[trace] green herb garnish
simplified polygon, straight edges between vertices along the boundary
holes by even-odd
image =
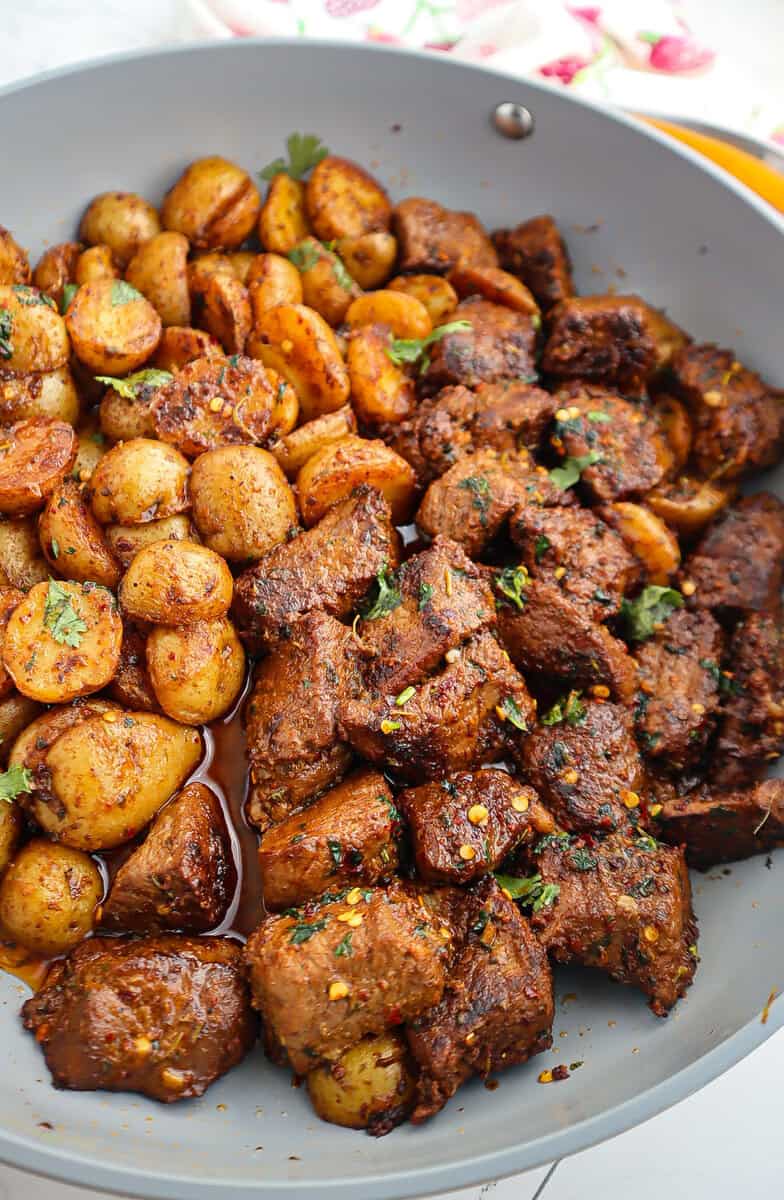
[[[124,378],[120,378],[108,376],[95,376],[95,380],[113,388],[121,396],[131,400],[136,398],[140,389],[147,387],[156,389],[169,383],[173,378],[173,374],[167,371],[153,368],[147,368],[134,373]]]
[[[570,854],[570,862],[579,872],[585,872],[596,869],[597,865],[597,859],[586,850],[577,846]]]
[[[0,800],[10,803],[20,794],[31,791],[33,787],[33,780],[32,771],[15,763],[5,771],[0,773]]]
[[[13,314],[7,308],[0,306],[0,358],[6,360],[11,358],[13,354],[13,347],[10,340],[13,332]]]
[[[588,419],[592,422],[601,424],[610,423],[611,419],[610,415],[600,410],[588,410],[587,415]]]
[[[321,256],[321,249],[315,239],[308,238],[293,247],[287,256],[300,272],[310,271],[319,261]]]
[[[73,606],[71,594],[58,582],[50,578],[44,609],[44,624],[49,630],[53,639],[59,643],[76,649],[80,646],[82,637],[88,628],[87,624],[81,619]]]
[[[386,349],[387,356],[397,365],[414,364],[420,361],[420,373],[424,374],[428,367],[431,360],[426,352],[431,345],[449,334],[472,329],[470,322],[463,320],[457,320],[437,327],[432,332],[422,339],[393,339]]]
[[[653,634],[657,625],[666,620],[673,611],[683,606],[683,596],[678,590],[664,586],[650,585],[645,587],[638,597],[631,601],[624,599],[621,606],[621,615],[625,621],[629,637],[635,641],[644,641]]]
[[[140,292],[125,281],[118,279],[113,281],[111,291],[111,307],[118,307],[144,298]]]
[[[546,535],[541,534],[537,536],[534,547],[534,557],[536,562],[539,563],[551,545],[550,541]]]
[[[352,937],[352,932],[348,931],[334,949],[334,955],[337,957],[349,957],[353,956]]]
[[[79,285],[74,283],[68,283],[64,285],[61,300],[61,304],[60,308],[61,314],[65,314],[71,302],[79,289]]]
[[[601,461],[603,456],[600,452],[592,450],[585,455],[577,457],[568,456],[561,465],[549,471],[549,477],[554,484],[563,490],[570,488],[578,482],[584,469]]]
[[[516,728],[522,732],[528,732],[528,727],[517,703],[512,696],[507,696],[501,702],[499,707],[505,718]]]
[[[495,577],[495,586],[505,599],[500,602],[513,604],[520,610],[524,609],[525,599],[522,590],[528,586],[529,578],[526,568],[522,565],[517,567],[506,567]]]
[[[34,288],[27,285],[18,284],[12,286],[12,290],[16,295],[20,304],[27,307],[38,306],[44,306],[52,308],[56,307],[54,302],[50,297]]]
[[[495,878],[499,885],[514,900],[520,901],[524,906],[529,907],[535,913],[555,902],[560,892],[560,887],[556,884],[544,884],[539,873],[529,877],[516,877],[500,874],[495,874]]]
[[[292,927],[289,943],[296,945],[306,942],[318,932],[324,929],[327,924],[327,918],[319,918],[311,922],[300,920]]]
[[[387,615],[396,609],[402,602],[402,596],[396,585],[395,574],[388,565],[384,565],[377,574],[376,581],[371,590],[371,594],[360,607],[360,613],[364,620],[375,620]]]
[[[293,133],[285,140],[289,159],[278,158],[272,161],[259,172],[259,177],[270,182],[277,174],[286,174],[298,180],[326,157],[330,151],[322,143],[319,136],[312,134]]]
[[[423,610],[431,600],[433,593],[433,589],[432,585],[425,583],[421,583],[419,587],[419,596],[418,607],[419,611]]]
[[[567,696],[561,697],[541,718],[542,724],[549,726],[565,722],[571,725],[575,725],[583,721],[586,715],[586,708],[580,699],[581,691],[569,691]]]
[[[469,476],[459,482],[458,488],[472,493],[472,507],[479,512],[480,522],[483,527],[487,525],[487,515],[492,497],[488,480],[483,476]]]
[[[343,860],[343,850],[341,842],[337,839],[327,838],[327,844],[332,860],[336,867],[341,867]]]

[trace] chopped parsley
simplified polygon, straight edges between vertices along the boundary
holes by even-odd
[[[353,956],[352,937],[352,931],[348,931],[334,949],[334,955],[337,957],[349,957]]]
[[[536,562],[539,563],[552,544],[546,535],[541,534],[537,536],[534,547],[534,557]]]
[[[644,833],[639,833],[635,839],[635,844],[638,848],[647,852],[656,852],[658,848],[658,843],[651,835]]]
[[[505,718],[516,728],[522,732],[528,732],[528,727],[517,703],[513,697],[507,696],[501,702],[499,707]]]
[[[12,286],[13,293],[15,293],[20,304],[27,307],[38,306],[43,306],[55,308],[54,302],[50,297],[34,288],[23,284],[17,284]]]
[[[366,620],[375,620],[387,615],[396,609],[402,602],[402,597],[396,583],[395,573],[386,563],[378,572],[374,583],[368,596],[359,609],[361,617]]]
[[[341,842],[337,839],[327,838],[327,845],[333,862],[336,867],[341,867],[343,860],[343,850]]]
[[[653,634],[657,625],[666,620],[673,611],[683,606],[683,596],[678,590],[664,586],[650,585],[645,587],[638,597],[631,601],[624,599],[621,608],[621,615],[626,624],[628,635],[633,641],[644,641]]]
[[[710,673],[717,685],[721,694],[726,695],[736,694],[741,691],[740,687],[732,677],[720,668],[714,660],[704,658],[699,660],[699,665]]]
[[[538,854],[549,848],[565,848],[569,846],[571,839],[570,835],[565,832],[553,832],[542,837],[538,842],[534,848],[534,853]]]
[[[586,715],[586,708],[580,699],[581,692],[572,690],[565,697],[561,697],[541,718],[542,724],[550,726],[564,722],[571,725],[575,725],[583,721]]]
[[[76,649],[80,646],[83,634],[87,631],[88,626],[79,616],[73,605],[71,594],[58,582],[50,578],[44,609],[44,623],[50,632],[53,639],[59,643]]]
[[[492,496],[487,478],[483,476],[469,476],[458,483],[458,488],[472,493],[472,507],[479,512],[480,522],[484,528],[487,524],[487,514]]]
[[[421,612],[425,608],[432,598],[433,593],[433,589],[432,585],[425,583],[421,583],[419,587],[419,595],[418,608]]]
[[[528,572],[523,565],[516,567],[506,567],[495,577],[495,588],[505,598],[498,603],[505,603],[514,604],[521,612],[525,604],[525,597],[522,590],[528,586],[529,581]]]
[[[306,272],[310,270],[319,262],[321,255],[321,249],[315,239],[307,238],[294,247],[287,255],[288,259],[295,265],[300,272]]]
[[[79,289],[79,285],[74,283],[66,283],[63,288],[60,308],[61,314],[65,314],[71,302]]]
[[[345,266],[342,260],[338,255],[333,253],[333,257],[332,268],[334,277],[339,287],[345,291],[352,292],[355,286],[355,282]]]
[[[294,132],[285,140],[289,159],[277,158],[265,166],[259,173],[260,178],[270,182],[277,174],[286,174],[297,181],[327,156],[330,152],[318,136],[313,134],[302,134]]]
[[[60,551],[58,542],[56,538],[52,538],[50,545],[50,550],[52,557],[56,560],[59,556]]]
[[[123,306],[131,302],[144,298],[140,292],[125,281],[117,279],[113,281],[111,291],[111,306],[116,307]]]
[[[494,874],[499,885],[514,900],[520,901],[524,906],[529,907],[535,913],[554,903],[560,892],[559,884],[544,884],[539,873],[529,877],[517,877],[500,874]]]
[[[13,353],[13,347],[10,339],[13,331],[13,315],[10,310],[4,307],[0,306],[0,358],[6,360],[11,358]]]
[[[147,387],[156,389],[169,383],[173,378],[173,374],[167,371],[153,368],[148,368],[136,372],[124,378],[99,375],[94,377],[96,381],[111,387],[121,396],[128,399],[135,399],[140,389]]]
[[[324,929],[327,924],[327,918],[319,918],[312,921],[308,921],[299,919],[292,928],[288,943],[296,945],[306,942],[318,932]]]
[[[584,848],[578,847],[571,852],[569,858],[571,863],[579,872],[585,872],[596,869],[597,865],[597,859]]]
[[[31,772],[28,768],[15,764],[0,774],[0,800],[10,803],[20,794],[31,791],[33,786],[33,777]]]
[[[585,455],[577,457],[569,456],[560,465],[549,472],[549,477],[554,484],[563,490],[570,488],[578,482],[584,469],[601,461],[603,456],[600,452],[592,450]]]
[[[627,889],[627,894],[637,898],[644,898],[650,896],[653,892],[655,888],[655,880],[653,876],[649,875],[644,877],[637,883]]]
[[[589,410],[586,415],[587,415],[589,421],[602,424],[610,423],[611,419],[610,415],[600,410]]]
[[[430,346],[449,334],[472,329],[470,322],[463,320],[457,320],[437,327],[423,339],[392,339],[386,350],[387,356],[397,365],[412,364],[420,363],[420,373],[424,374],[429,365],[430,361],[427,351]]]

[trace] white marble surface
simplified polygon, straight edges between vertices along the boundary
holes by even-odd
[[[741,1189],[749,1200],[780,1195],[784,1153],[780,1131],[780,1095],[784,1066],[784,1030],[737,1067],[692,1098],[618,1138],[559,1163],[507,1180],[443,1196],[440,1200],[588,1200],[601,1194],[603,1200],[658,1200],[665,1196],[687,1197],[691,1200],[727,1200]],[[0,55],[0,84],[60,65],[121,50],[156,45],[181,39],[185,27],[185,0],[39,0],[0,0],[2,51]],[[39,1179],[0,1165],[0,1200],[87,1200],[96,1193]],[[781,11],[781,0],[772,0],[771,7]]]

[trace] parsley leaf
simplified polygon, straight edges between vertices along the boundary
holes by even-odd
[[[495,577],[495,587],[505,599],[499,602],[514,604],[521,612],[525,604],[525,597],[522,590],[528,586],[529,580],[527,569],[523,565],[516,567],[506,567]]]
[[[44,609],[44,624],[49,630],[53,639],[61,644],[76,648],[80,646],[83,634],[87,631],[88,626],[79,616],[73,605],[71,594],[58,582],[50,578]]]
[[[538,854],[549,848],[559,848],[563,849],[568,847],[571,841],[571,836],[565,832],[555,832],[545,835],[539,840],[534,848],[534,853]]]
[[[343,862],[343,851],[341,842],[338,839],[328,838],[327,841],[329,852],[335,867],[339,868]]]
[[[158,388],[170,382],[173,378],[173,374],[167,371],[153,368],[148,368],[136,372],[124,378],[120,378],[108,376],[95,376],[95,380],[110,386],[121,396],[128,399],[135,399],[140,389],[145,387]]]
[[[703,658],[699,660],[699,665],[704,669],[708,671],[716,683],[721,694],[726,695],[736,694],[741,691],[740,687],[732,677],[726,672],[722,670],[714,660]]]
[[[295,179],[299,179],[329,154],[328,148],[323,145],[319,136],[312,134],[302,134],[294,132],[288,137],[286,143],[289,159],[278,158],[272,161],[259,172],[259,177],[270,182],[276,175],[284,173]]]
[[[431,600],[433,593],[433,589],[432,585],[425,583],[421,583],[419,587],[419,596],[418,607],[419,611],[423,610]]]
[[[571,852],[570,857],[571,864],[580,872],[585,872],[596,869],[597,865],[597,859],[586,850],[578,846]]]
[[[318,242],[312,238],[306,238],[291,249],[288,253],[287,257],[297,268],[301,272],[309,271],[317,264],[321,256],[321,248]]]
[[[7,360],[11,358],[13,353],[13,347],[10,340],[13,330],[13,315],[10,310],[4,307],[0,307],[0,358]]]
[[[550,480],[563,490],[566,490],[578,482],[584,469],[601,461],[603,456],[600,452],[593,450],[587,454],[577,457],[568,456],[560,465],[549,472]]]
[[[528,727],[517,703],[512,696],[507,696],[501,702],[499,707],[505,718],[516,728],[522,732],[528,732]]]
[[[337,945],[333,952],[336,957],[349,957],[353,956],[352,937],[352,931],[349,930]]]
[[[624,599],[621,608],[621,614],[626,624],[629,637],[635,641],[644,641],[654,633],[656,625],[666,620],[673,611],[683,606],[683,596],[678,590],[664,586],[650,585],[645,587],[638,597],[631,601]]]
[[[586,708],[580,699],[581,692],[573,690],[566,696],[562,696],[541,718],[542,724],[549,726],[565,722],[571,725],[575,725],[583,721],[586,715]]]
[[[316,933],[324,929],[327,924],[327,918],[319,918],[311,922],[302,920],[298,920],[292,928],[289,943],[295,945],[301,944],[309,940]]]
[[[492,497],[488,480],[483,476],[469,476],[459,482],[458,488],[472,492],[472,507],[479,512],[480,522],[484,528],[487,524],[487,514]]]
[[[68,283],[64,285],[61,300],[60,311],[64,316],[71,302],[79,289],[79,285],[75,283]]]
[[[554,903],[560,892],[559,884],[544,884],[539,873],[529,877],[517,877],[500,874],[495,874],[496,880],[501,888],[507,892],[513,900],[519,900],[525,906],[530,906],[534,913],[541,911],[541,909]]]
[[[600,410],[589,410],[587,413],[587,417],[591,422],[603,424],[610,423],[611,419],[610,415]]]
[[[50,297],[34,288],[23,284],[17,284],[12,286],[13,293],[15,293],[20,304],[27,307],[38,306],[43,306],[55,308],[54,302]]]
[[[332,268],[334,277],[339,287],[345,291],[352,292],[355,286],[355,282],[345,266],[342,260],[338,255],[333,253],[333,257]]]
[[[536,562],[539,563],[551,545],[549,538],[545,535],[541,534],[537,536],[534,547],[534,557]]]
[[[31,771],[27,768],[14,764],[5,771],[0,773],[0,800],[10,803],[20,794],[31,791],[33,786],[33,777]]]
[[[420,373],[424,373],[429,365],[430,359],[426,352],[429,346],[451,333],[466,331],[472,328],[471,323],[465,320],[457,320],[437,327],[432,332],[422,339],[392,339],[390,346],[386,348],[386,352],[391,361],[397,365],[415,364],[421,360]]]
[[[361,616],[366,620],[376,620],[390,613],[402,603],[402,597],[396,585],[395,573],[386,565],[377,572],[376,583],[372,586],[376,593],[372,600],[368,597],[359,609]]]
[[[143,298],[142,294],[125,281],[120,279],[113,280],[111,291],[111,307],[118,307]]]

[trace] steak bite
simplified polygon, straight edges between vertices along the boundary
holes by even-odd
[[[633,720],[629,710],[618,705],[594,701],[582,702],[573,698],[542,717],[549,723],[538,726],[519,748],[519,758],[526,777],[562,828],[572,831],[606,831],[628,828],[630,815],[638,809],[645,786],[644,769],[634,737]]]
[[[641,695],[635,713],[639,738],[648,755],[661,760],[664,767],[676,773],[699,761],[713,730],[720,699],[719,684],[721,677],[718,665],[722,659],[724,639],[722,629],[709,613],[696,613],[681,609],[673,612],[648,641],[636,649]]]
[[[554,900],[532,915],[531,924],[547,951],[558,962],[597,967],[618,982],[638,987],[648,996],[651,1009],[658,1016],[665,1016],[691,984],[696,967],[697,924],[692,910],[690,884],[683,849],[661,845],[648,835],[629,836],[614,834],[600,840],[575,839],[561,834],[544,839],[536,856],[536,866],[544,886],[558,890]]]
[[[546,954],[515,905],[490,876],[475,886],[467,896],[467,934],[450,969],[442,1001],[408,1024],[408,1044],[420,1068],[413,1122],[419,1124],[439,1111],[467,1078],[476,1074],[482,1077],[523,1062],[550,1046],[554,1007],[551,974]]]
[[[417,875],[430,883],[466,883],[497,867],[517,845],[530,842],[554,829],[553,819],[539,803],[535,791],[501,769],[486,768],[472,772],[463,772],[404,791],[398,797],[398,803],[410,829]]]
[[[432,200],[409,196],[397,205],[393,214],[393,228],[398,242],[399,254],[399,271],[406,273],[419,272],[445,274],[459,263],[468,265],[497,267],[498,257],[491,241],[478,219],[473,213],[450,210]]]
[[[674,845],[685,846],[686,858],[692,866],[703,868],[722,862],[738,860],[767,851],[784,842],[784,778],[771,778],[739,790],[721,791],[707,785],[665,803],[658,819],[659,836]]]
[[[357,669],[357,649],[350,630],[325,613],[314,611],[292,622],[291,635],[258,664],[244,715],[246,727],[251,784],[247,808],[248,820],[263,831],[285,818],[309,799],[339,781],[351,763],[351,751],[338,735],[338,708],[359,685]]]
[[[682,590],[690,597],[690,603],[697,608],[715,608],[722,614],[761,611],[776,612],[780,609],[782,580],[784,576],[784,504],[771,493],[761,492],[744,498],[726,510],[709,527],[684,565]]]
[[[268,910],[277,910],[300,904],[324,893],[351,884],[371,885],[394,873],[398,860],[397,840],[401,825],[391,792],[382,774],[361,769],[322,795],[305,809],[289,817],[265,833],[259,848],[259,858],[264,904]]]
[[[23,1023],[41,1045],[55,1086],[76,1090],[134,1091],[165,1103],[202,1095],[212,1083],[240,1062],[256,1041],[257,1023],[251,1007],[240,945],[228,939],[168,935],[138,939],[96,937],[81,943],[67,958],[56,961],[50,968],[43,987],[23,1005]]]
[[[718,738],[711,758],[710,779],[721,788],[740,788],[761,776],[769,762],[784,753],[784,627],[779,617],[764,613],[752,613],[738,623],[732,637],[729,656],[731,671],[717,672],[721,692],[724,696]]]
[[[212,790],[197,781],[188,785],[157,815],[143,843],[120,866],[103,907],[102,924],[107,929],[141,933],[152,933],[176,930],[192,933],[204,933],[218,926],[226,914],[236,883],[236,873],[225,817],[218,798]]]
[[[468,321],[470,328],[447,333],[434,343],[430,352],[430,361],[421,383],[422,395],[433,395],[445,387],[460,384],[473,389],[481,384],[509,380],[533,382],[537,376],[535,357],[538,324],[531,315],[517,312],[510,308],[473,296],[461,302],[451,315],[450,321]]]
[[[451,950],[451,929],[420,901],[415,889],[395,880],[388,888],[354,889],[325,897],[291,913],[268,916],[248,941],[245,951],[254,1003],[264,1018],[266,1033],[297,1074],[305,1074],[323,1061],[333,1061],[367,1034],[376,1034],[417,1016],[440,1001]]]
[[[381,493],[362,484],[348,499],[336,503],[314,527],[275,547],[258,562],[239,576],[235,584],[233,614],[240,636],[253,653],[267,650],[287,635],[294,618],[317,608],[337,618],[347,617],[365,594],[379,571],[386,566],[396,567],[400,559],[400,539],[392,524],[389,506]]]
[[[559,302],[573,296],[574,288],[568,251],[553,218],[546,214],[526,220],[511,230],[503,229],[494,232],[492,237],[502,268],[518,276],[530,290],[543,309],[547,310]]]

